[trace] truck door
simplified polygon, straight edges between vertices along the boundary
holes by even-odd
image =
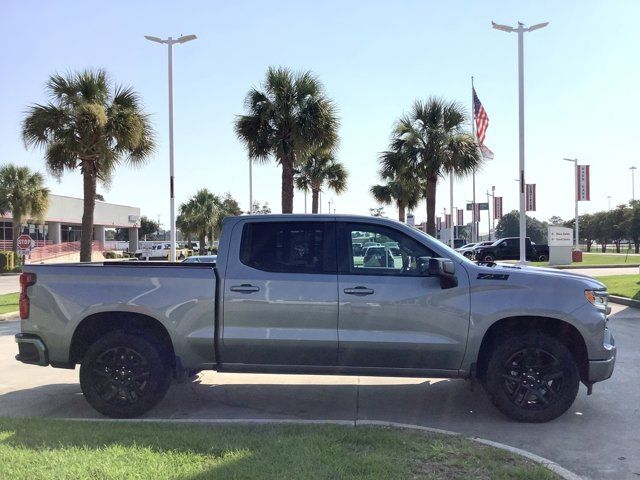
[[[335,365],[337,360],[337,332],[338,310],[335,221],[292,221],[280,222],[255,220],[237,224],[233,230],[224,278],[221,356],[223,363],[283,365],[309,365],[328,366]]]
[[[469,300],[468,277],[461,266],[457,265],[458,288],[442,289],[439,278],[420,273],[419,265],[425,257],[435,257],[434,252],[420,242],[398,230],[376,224],[337,222],[339,273],[338,279],[339,311],[339,364],[343,366],[422,369],[459,369],[465,351],[469,324]],[[367,239],[380,243],[397,242],[398,247],[378,259],[366,258],[356,254],[352,242],[361,243]]]

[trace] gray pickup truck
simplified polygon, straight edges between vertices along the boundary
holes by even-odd
[[[271,215],[227,218],[223,225],[217,264],[121,263],[25,266],[21,279],[21,333],[16,335],[21,363],[72,369],[80,363],[80,384],[86,399],[96,410],[109,417],[133,417],[147,412],[163,398],[173,379],[182,380],[201,370],[244,372],[460,378],[481,382],[495,406],[507,416],[521,421],[544,422],[559,416],[573,404],[581,380],[591,393],[593,384],[611,377],[617,351],[607,323],[607,294],[604,285],[590,278],[550,269],[504,265],[477,265],[416,229],[391,220],[372,217],[329,215]],[[366,241],[397,245],[392,251],[366,257],[352,245]]]

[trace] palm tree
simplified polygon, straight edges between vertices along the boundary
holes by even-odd
[[[59,178],[67,171],[80,170],[83,177],[84,201],[81,242],[80,261],[91,261],[91,245],[97,180],[108,184],[117,165],[124,163],[134,166],[142,165],[154,150],[154,134],[147,115],[143,113],[140,98],[131,87],[113,86],[104,70],[86,70],[81,72],[64,76],[56,74],[50,77],[46,85],[46,91],[52,101],[44,105],[36,104],[29,108],[21,129],[26,147],[44,148],[45,152],[45,162],[50,173]]]
[[[17,239],[21,232],[21,225],[27,220],[32,218],[42,222],[49,204],[49,189],[43,186],[44,180],[40,173],[31,171],[28,167],[20,167],[13,165],[0,166],[0,216],[11,212],[13,227],[13,251],[17,253]]]
[[[381,165],[380,176],[383,180],[387,180],[385,184],[372,186],[370,190],[375,200],[382,204],[388,205],[395,201],[398,210],[398,220],[404,223],[406,220],[406,209],[411,210],[415,208],[419,202],[422,195],[423,186],[421,184],[418,177],[412,170],[412,164],[411,159],[401,150],[397,151],[385,151],[380,156],[380,161]]]
[[[294,182],[294,169],[309,152],[319,148],[330,149],[337,143],[337,131],[339,122],[333,102],[325,96],[323,87],[319,80],[309,72],[292,73],[289,69],[269,67],[261,90],[251,89],[244,100],[248,115],[239,115],[235,123],[235,130],[239,140],[245,144],[250,159],[267,162],[272,158],[282,167],[282,183],[281,187],[282,213],[293,213]]]
[[[199,251],[202,256],[205,252],[205,237],[211,234],[218,222],[221,212],[222,202],[220,198],[207,189],[201,189],[186,202],[180,205],[179,210],[179,227],[183,233],[188,235],[195,234],[198,238],[200,246]]]
[[[480,166],[482,159],[477,143],[471,134],[463,130],[466,120],[465,109],[457,102],[448,102],[439,98],[431,97],[425,103],[416,99],[409,113],[403,116],[397,121],[392,135],[391,150],[404,152],[412,161],[415,176],[425,179],[424,194],[427,205],[427,233],[435,236],[435,203],[438,178],[447,174],[453,173],[458,176],[464,176],[474,171]]]
[[[336,160],[334,156],[331,152],[317,150],[307,156],[305,163],[301,165],[295,176],[295,182],[297,188],[306,192],[311,189],[312,195],[312,213],[318,213],[318,207],[319,193],[326,182],[328,189],[332,190],[337,194],[341,194],[346,190],[348,173],[344,165]]]

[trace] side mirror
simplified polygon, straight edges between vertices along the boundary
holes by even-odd
[[[458,286],[458,281],[455,275],[455,266],[452,260],[443,258],[429,258],[428,274],[432,276],[436,276],[440,278],[441,289],[453,288]]]

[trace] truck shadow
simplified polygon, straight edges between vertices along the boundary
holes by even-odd
[[[367,385],[337,382],[331,383],[330,377],[322,377],[322,383],[312,383],[315,377],[308,377],[309,384],[210,383],[206,374],[200,380],[173,385],[165,398],[143,418],[147,419],[224,420],[251,419],[280,420],[376,420],[421,425],[473,434],[496,425],[528,426],[511,421],[498,412],[489,401],[483,389],[477,384],[475,391],[471,391],[469,382],[458,380],[428,380],[418,383],[375,383],[375,379],[367,379]],[[0,394],[0,416],[16,417],[31,416],[43,416],[61,418],[105,418],[90,407],[84,398],[77,383],[47,385]],[[575,420],[569,412],[579,410],[583,416],[599,414],[597,403],[585,401],[586,397],[582,391],[568,413],[553,422],[571,422]],[[529,425],[530,430],[539,426]]]

